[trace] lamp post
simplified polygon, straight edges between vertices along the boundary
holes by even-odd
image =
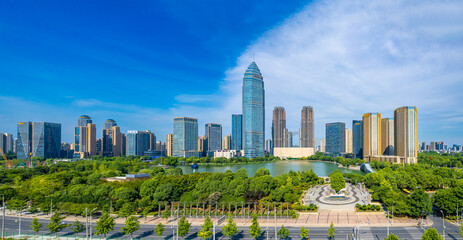
[[[267,221],[266,232],[267,240],[269,239],[268,232],[268,227],[269,217],[270,211],[268,211],[267,216]]]
[[[353,239],[357,240],[359,239],[358,234],[358,229],[362,226],[369,225],[370,223],[369,221],[368,223],[362,224],[354,228],[354,230],[355,238]]]
[[[389,217],[389,211],[387,211],[387,236],[389,236],[389,225],[390,224]]]
[[[89,224],[88,213],[88,209],[87,207],[85,213],[86,211],[86,239],[88,240],[89,238],[89,228],[88,230]],[[90,216],[91,216],[93,211],[94,211],[98,208],[95,208],[90,211]],[[91,228],[90,231],[91,233]]]
[[[394,214],[393,213],[395,201],[393,201],[392,210],[392,224],[393,226]]]
[[[276,211],[276,207],[274,204],[274,209],[275,223],[275,239],[277,239],[277,220]]]
[[[443,228],[443,240],[445,240],[445,221],[444,223],[445,219],[445,216],[443,211],[441,209],[440,211],[442,214],[443,222],[442,220]]]
[[[3,204],[2,213],[3,211],[2,218],[2,239],[4,239],[5,225],[5,213],[6,215],[5,208],[5,199],[3,194],[2,196],[2,200],[3,198],[2,203],[3,203],[2,206]]]
[[[178,211],[175,212],[176,216],[176,234],[177,240],[179,239],[179,230],[178,232],[179,224],[178,215]]]

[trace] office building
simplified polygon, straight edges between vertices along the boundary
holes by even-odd
[[[107,119],[104,124],[104,129],[112,129],[113,126],[117,126],[117,124],[115,120],[111,119]]]
[[[388,118],[383,118],[381,121],[381,154],[384,155],[394,155],[394,119]]]
[[[86,115],[83,115],[78,118],[74,133],[75,135],[74,140],[75,138],[75,154],[82,158],[90,156],[96,155],[97,151],[96,140],[96,125],[92,123],[92,121],[90,117]]]
[[[150,139],[151,141],[151,133],[148,131],[143,131],[129,130],[128,132],[127,130],[126,141],[126,145],[127,151],[126,149],[127,156],[143,156],[145,152],[150,150],[151,144]]]
[[[396,156],[405,157],[405,163],[417,163],[418,151],[417,124],[417,108],[414,106],[406,106],[395,109],[394,114],[394,134],[395,132],[394,151]]]
[[[127,139],[125,134],[121,133],[121,154],[122,156],[126,156],[127,154],[126,150],[127,148]]]
[[[301,120],[300,141],[300,146],[301,148],[312,147],[316,147],[316,143],[314,141],[314,112],[312,107],[310,106],[304,106],[301,111]]]
[[[240,114],[233,114],[232,117],[232,149],[237,151],[238,152],[243,149],[242,145],[242,141],[243,137],[242,138],[243,130],[243,126],[242,115]]]
[[[92,123],[92,122],[91,118],[87,115],[83,115],[79,117],[77,121],[77,126],[86,127],[88,123]]]
[[[315,148],[311,147],[304,148],[298,147],[292,147],[276,148],[277,147],[273,148],[274,156],[277,157],[284,159],[291,158],[298,158],[309,157],[315,154]]]
[[[209,152],[213,152],[217,151],[222,150],[222,126],[221,124],[211,123],[207,123],[209,124],[205,124],[205,132],[207,151]]]
[[[273,155],[273,143],[271,139],[267,139],[265,142],[265,150],[268,154]]]
[[[222,143],[222,150],[232,150],[231,147],[231,135],[229,134],[225,136]]]
[[[0,133],[0,147],[4,153],[4,154],[13,153],[14,151],[14,142],[13,135],[8,133]]]
[[[173,127],[173,157],[184,157],[197,156],[198,154],[197,148],[198,138],[198,121],[196,118],[182,117],[175,117]]]
[[[203,136],[198,137],[198,151],[201,152],[205,152],[207,150],[206,139],[205,135],[201,135]]]
[[[381,148],[381,113],[367,113],[363,115],[363,156],[377,156],[382,155]]]
[[[173,154],[173,134],[171,133],[172,134],[167,134],[166,139],[166,146],[167,156],[172,156]]]
[[[152,151],[156,150],[156,137],[154,133],[153,133],[149,130],[145,130],[146,134],[148,135],[149,143],[149,150],[154,150]]]
[[[331,153],[335,155],[338,155],[342,153],[345,153],[345,123],[339,122],[336,122],[332,123],[327,123],[326,126],[326,141],[325,152]]]
[[[427,151],[428,150],[427,147],[427,143],[426,142],[422,142],[421,147],[421,151]]]
[[[285,128],[284,135],[284,143],[282,147],[293,147],[293,137],[294,133]],[[275,146],[274,147],[275,149]]]
[[[346,148],[346,153],[353,153],[352,140],[352,131],[350,129],[346,128],[345,131],[345,141],[346,145],[345,150]]]
[[[363,121],[359,120],[353,120],[352,125],[352,148],[354,156],[354,157],[359,158],[363,158]]]
[[[263,78],[260,71],[255,62],[252,62],[248,67],[244,75],[243,81],[242,94],[243,131],[244,139],[243,148],[244,146],[244,156],[248,158],[260,157],[264,157],[265,125],[265,95]]]
[[[18,130],[17,134],[18,138],[17,155],[18,159],[27,159],[30,157],[53,158],[59,158],[61,151],[61,124],[45,122],[18,122],[17,129]]]
[[[117,125],[117,123],[112,119],[108,119],[104,124],[104,128],[102,131],[101,148],[101,152],[102,156],[110,156],[108,157],[117,156],[121,156],[122,154],[122,138],[121,134],[120,129]]]
[[[287,139],[286,118],[286,112],[284,108],[282,107],[275,107],[273,111],[272,128],[272,138],[273,146],[274,148],[279,147],[286,147],[287,145],[286,139]]]
[[[325,152],[325,139],[321,139],[320,141],[320,145],[319,152]]]

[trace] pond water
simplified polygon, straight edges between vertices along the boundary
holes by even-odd
[[[319,176],[327,176],[331,173],[336,169],[343,173],[351,173],[364,174],[358,170],[347,169],[342,167],[338,167],[335,163],[316,161],[300,160],[285,160],[282,161],[263,163],[234,164],[230,165],[199,165],[199,169],[192,169],[190,165],[185,165],[179,166],[183,171],[184,174],[190,174],[194,172],[224,172],[228,170],[235,172],[241,168],[245,168],[247,170],[249,177],[254,176],[255,172],[261,167],[265,168],[269,170],[272,176],[276,176],[281,175],[287,173],[291,170],[296,171],[303,171],[312,169]]]

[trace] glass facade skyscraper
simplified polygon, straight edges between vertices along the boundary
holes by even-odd
[[[233,114],[232,117],[232,150],[234,150],[238,151],[242,150],[242,134],[243,130],[242,125],[242,115],[240,114]]]
[[[211,123],[207,123],[209,124],[205,124],[205,133],[207,149],[208,152],[213,152],[218,151],[222,149],[222,126],[221,124]]]
[[[135,155],[139,156],[143,156],[145,152],[149,150],[150,148],[150,135],[149,133],[145,131],[141,131],[129,130],[128,132],[127,130],[126,141],[126,152],[127,156],[135,156]]]
[[[352,143],[353,147],[353,154],[354,154],[356,158],[363,158],[363,121],[359,120],[353,120],[352,125],[352,137],[353,139]]]
[[[197,119],[193,118],[183,117],[175,117],[173,125],[173,157],[186,157],[198,155],[197,147],[198,145],[198,123]]]
[[[345,143],[345,123],[340,122],[336,122],[334,123],[330,123],[326,124],[326,141],[325,152],[336,154],[344,153],[346,144]]]
[[[248,158],[259,157],[264,157],[265,133],[265,95],[263,78],[259,69],[255,62],[252,62],[247,69],[244,75],[243,81],[242,94],[243,128],[244,144],[243,142],[244,156]]]
[[[56,158],[60,157],[61,147],[61,124],[45,122],[18,122],[18,140],[17,153],[18,159],[26,159],[30,156],[34,157],[51,158]]]

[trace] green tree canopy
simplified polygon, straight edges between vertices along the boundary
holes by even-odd
[[[256,239],[261,236],[262,232],[261,228],[260,227],[258,222],[257,217],[255,214],[252,218],[252,223],[249,227],[249,232],[252,238]]]
[[[202,238],[202,239],[206,239],[211,238],[213,233],[212,230],[213,226],[213,222],[212,222],[210,217],[208,215],[205,220],[203,225],[201,225],[202,229],[198,232],[198,236]]]
[[[39,222],[37,218],[35,218],[32,220],[31,227],[32,229],[37,235],[40,230],[42,226],[42,223]]]
[[[235,222],[234,221],[232,216],[230,214],[227,219],[227,223],[222,227],[222,231],[224,235],[224,236],[232,238],[230,237],[232,237],[238,233],[238,230]]]
[[[411,194],[408,199],[409,209],[409,213],[412,217],[416,217],[425,216],[431,213],[432,211],[432,201],[428,194],[423,191],[425,190],[419,189],[418,189]]]
[[[304,228],[303,225],[300,229],[300,236],[301,240],[305,239],[309,239],[308,236],[309,230]]]
[[[287,239],[290,234],[290,233],[289,229],[288,229],[283,226],[282,226],[280,230],[278,230],[277,234],[279,237],[279,238],[284,240]]]
[[[394,234],[390,234],[390,235],[384,238],[384,240],[399,240],[398,236],[397,236]]]
[[[96,233],[98,235],[103,234],[105,239],[106,239],[107,232],[108,233],[112,231],[115,225],[115,221],[113,217],[112,218],[108,212],[104,212],[102,216],[96,223],[96,225],[95,229],[97,230]]]
[[[345,180],[342,174],[337,170],[335,170],[331,176],[330,179],[331,188],[338,192],[346,186]]]
[[[162,223],[158,223],[156,226],[155,230],[154,231],[158,237],[161,237],[163,233],[165,230],[164,225]]]
[[[192,224],[188,222],[185,216],[184,216],[180,219],[178,227],[178,235],[183,238],[189,233],[191,225]]]
[[[72,228],[71,228],[76,236],[78,236],[76,235],[84,230],[84,225],[78,221],[76,221],[72,224]]]
[[[335,230],[333,222],[331,222],[330,226],[327,231],[328,233],[328,237],[329,239],[333,239],[335,236]]]
[[[125,222],[125,226],[121,229],[124,234],[129,235],[130,233],[131,240],[133,240],[133,233],[140,229],[140,224],[137,218],[133,216],[130,216],[130,218],[129,216]]]
[[[66,217],[61,217],[59,213],[55,213],[51,218],[49,223],[46,227],[49,229],[50,233],[55,233],[55,237],[57,233],[63,229],[69,226],[68,224],[62,224],[62,220]]]
[[[443,238],[437,231],[435,228],[430,228],[426,230],[422,236],[422,240],[442,240]]]

